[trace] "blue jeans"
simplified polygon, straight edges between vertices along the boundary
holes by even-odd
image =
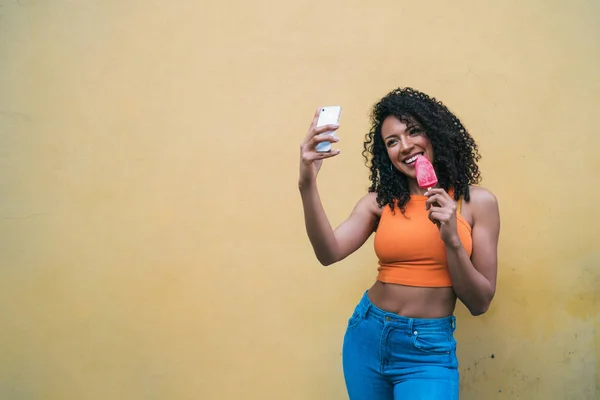
[[[457,400],[459,395],[459,381],[458,362],[456,356],[456,342],[454,338],[455,316],[433,319],[406,318],[374,307],[366,291],[349,321],[344,340],[342,356],[345,381],[350,400],[397,400],[401,399],[418,400]]]

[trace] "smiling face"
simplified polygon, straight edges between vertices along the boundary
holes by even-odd
[[[411,188],[416,184],[415,163],[417,155],[423,155],[433,163],[434,159],[433,149],[430,141],[421,125],[413,118],[409,118],[405,120],[401,120],[394,116],[388,116],[383,122],[381,130],[381,135],[389,157],[396,169],[409,178]]]

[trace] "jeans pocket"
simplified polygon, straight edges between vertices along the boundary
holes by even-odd
[[[355,310],[348,322],[348,329],[353,328],[354,328],[360,324],[360,322],[365,318],[357,311],[359,310]]]
[[[441,332],[426,332],[424,333],[417,333],[413,335],[413,346],[422,351],[428,353],[447,354],[454,350],[455,344],[452,334]]]

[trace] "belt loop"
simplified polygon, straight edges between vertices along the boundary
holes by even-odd
[[[413,318],[409,318],[408,320],[407,327],[407,331],[408,335],[413,335],[413,326],[414,320]]]
[[[368,296],[366,291],[363,296],[363,301],[361,301],[360,314],[361,318],[365,318],[366,317],[368,312],[372,305],[372,304]]]
[[[454,316],[452,316],[451,320],[452,332],[454,332],[456,328],[456,317]]]
[[[365,306],[367,307],[363,307],[361,318],[366,318],[367,315],[369,310],[371,307],[372,306],[370,302]]]

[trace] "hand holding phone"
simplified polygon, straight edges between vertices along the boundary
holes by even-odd
[[[327,125],[338,125],[341,115],[341,106],[326,106],[321,108],[318,119],[316,127],[317,128]],[[325,141],[318,144],[314,149],[318,152],[327,152],[331,151],[331,142]],[[327,135],[334,136],[336,131],[329,131],[319,134],[321,135]]]
[[[302,187],[311,184],[316,178],[324,159],[331,158],[340,154],[340,150],[332,150],[331,142],[338,142],[338,138],[333,135],[339,127],[338,123],[341,112],[341,106],[330,106],[326,107],[317,108],[306,135],[300,146],[300,170],[299,185]]]

